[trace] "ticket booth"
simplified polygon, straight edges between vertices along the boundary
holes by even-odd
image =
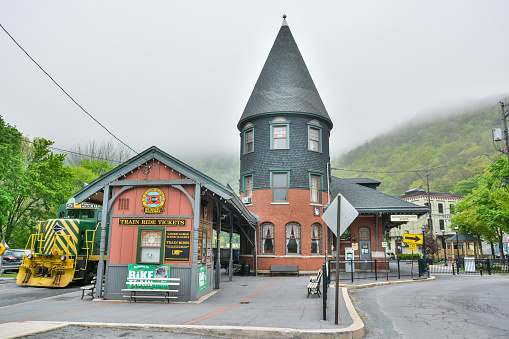
[[[162,275],[167,278],[179,278],[178,293],[174,293],[178,301],[186,301],[195,300],[219,286],[220,265],[215,265],[212,248],[215,243],[214,232],[252,229],[256,229],[256,219],[247,209],[231,188],[222,185],[198,171],[167,154],[156,147],[152,147],[102,176],[74,195],[76,202],[92,202],[103,205],[102,225],[106,225],[101,235],[101,254],[105,261],[100,259],[97,274],[98,279],[105,277],[104,291],[98,291],[98,298],[122,300],[125,296],[123,292],[128,284],[127,278],[135,275],[150,276]]]

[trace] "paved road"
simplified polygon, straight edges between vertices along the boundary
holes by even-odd
[[[509,338],[509,276],[440,276],[434,281],[410,283],[355,290],[350,291],[350,295],[366,326],[366,338],[484,338]]]

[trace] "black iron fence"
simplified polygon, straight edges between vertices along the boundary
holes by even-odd
[[[429,268],[431,274],[440,274],[481,275],[504,274],[509,274],[509,259],[487,259],[471,258],[465,257],[467,258],[460,258],[453,260],[435,262],[429,259]]]
[[[431,274],[438,275],[443,274],[458,275],[476,275],[509,274],[509,259],[490,259],[460,258],[456,260],[441,261],[437,262],[429,258],[425,259],[403,260],[399,259],[393,260],[339,260],[339,283],[352,283],[359,280],[389,281],[393,281],[401,279],[417,279],[428,278]],[[336,280],[336,261],[327,261],[326,264],[331,269],[329,271],[332,276],[332,280]]]

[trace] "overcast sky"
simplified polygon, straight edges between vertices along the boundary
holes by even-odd
[[[507,71],[509,63],[509,1],[429,1],[167,1],[10,1],[0,0],[0,23],[35,60],[84,108],[119,138],[139,153],[152,145],[182,159],[191,153],[238,152],[240,141],[236,126],[282,23],[282,15],[287,14],[287,21],[334,125],[331,135],[331,157],[335,156],[418,117],[490,97],[494,105],[509,92]],[[43,137],[54,141],[56,147],[68,149],[94,141],[111,140],[111,136],[74,104],[14,43],[4,32],[0,30],[0,113],[6,121],[30,137]]]

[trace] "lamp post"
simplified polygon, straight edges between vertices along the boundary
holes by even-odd
[[[442,229],[443,237],[442,241],[442,245],[444,249],[444,266],[448,266],[447,263],[447,251],[445,239],[445,229],[446,228]]]
[[[457,258],[459,258],[459,238],[458,231],[459,229],[457,225],[455,228],[456,235],[457,251]]]
[[[426,226],[424,225],[421,226],[423,237],[423,252],[424,266],[426,271],[427,264],[426,257],[426,245],[425,234],[425,230]]]

